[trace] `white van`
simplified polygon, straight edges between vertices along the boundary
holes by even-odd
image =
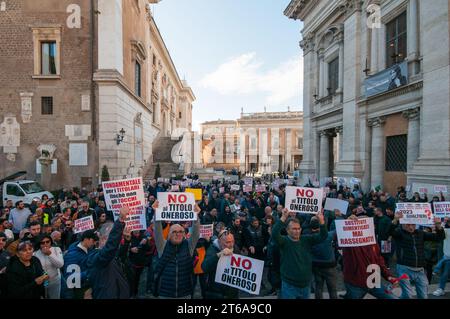
[[[43,195],[47,195],[49,198],[53,198],[52,194],[44,189],[40,184],[35,181],[31,180],[14,180],[17,178],[23,176],[27,172],[23,171],[7,177],[1,180],[0,181],[1,189],[0,187],[1,197],[3,202],[3,206],[5,206],[7,200],[12,200],[13,204],[20,200],[24,202],[25,204],[30,205],[33,199],[37,198],[41,199]]]

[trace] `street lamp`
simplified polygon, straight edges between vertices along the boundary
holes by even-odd
[[[125,135],[125,130],[122,128],[119,132],[119,134],[116,134],[116,141],[117,145],[120,145],[121,142],[123,142]]]

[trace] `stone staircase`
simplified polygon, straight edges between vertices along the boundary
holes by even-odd
[[[144,172],[143,177],[144,181],[148,181],[154,178],[156,168],[159,163],[161,177],[166,178],[171,178],[173,174],[178,175],[183,175],[184,171],[179,169],[179,164],[173,162],[171,155],[172,150],[175,145],[180,141],[178,140],[174,140],[170,137],[161,136],[156,138],[153,144],[152,150],[153,156],[153,160],[144,168]]]

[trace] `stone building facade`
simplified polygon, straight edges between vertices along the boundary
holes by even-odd
[[[271,112],[241,113],[241,117],[237,121],[223,120],[205,122],[201,124],[203,167],[229,170],[236,169],[243,173],[250,172],[269,173],[277,171],[292,171],[297,168],[302,158],[303,135],[302,120],[302,112],[287,111],[289,112]]]
[[[102,166],[107,165],[111,179],[142,175],[152,162],[152,145],[157,138],[171,134],[177,127],[191,132],[192,106],[195,96],[187,83],[180,78],[151,13],[151,4],[158,0],[6,0],[4,10],[0,12],[0,27],[2,31],[0,55],[0,176],[9,175],[17,171],[26,170],[28,178],[40,180],[41,168],[38,159],[47,148],[54,149],[50,189],[66,186],[94,186],[100,181]]]
[[[300,43],[304,57],[303,109],[304,115],[304,158],[299,167],[304,178],[313,173],[323,178],[331,176],[361,179],[363,188],[367,189],[381,185],[384,190],[394,194],[398,185],[411,185],[411,192],[423,187],[432,193],[433,185],[450,185],[450,111],[449,90],[450,84],[449,0],[437,0],[429,5],[417,0],[392,0],[376,1],[344,0],[336,1],[314,0],[292,0],[284,12],[287,17],[303,21],[302,39]],[[332,142],[338,145],[337,152],[332,152]]]

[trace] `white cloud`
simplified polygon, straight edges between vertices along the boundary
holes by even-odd
[[[257,60],[256,53],[250,52],[230,59],[226,62],[222,64],[214,71],[208,74],[201,80],[200,85],[213,90],[223,95],[256,94],[265,94],[267,103],[274,106],[279,105],[301,94],[301,90],[303,86],[303,65],[300,59],[296,56],[282,63],[275,68],[267,71],[262,70],[263,62]]]

